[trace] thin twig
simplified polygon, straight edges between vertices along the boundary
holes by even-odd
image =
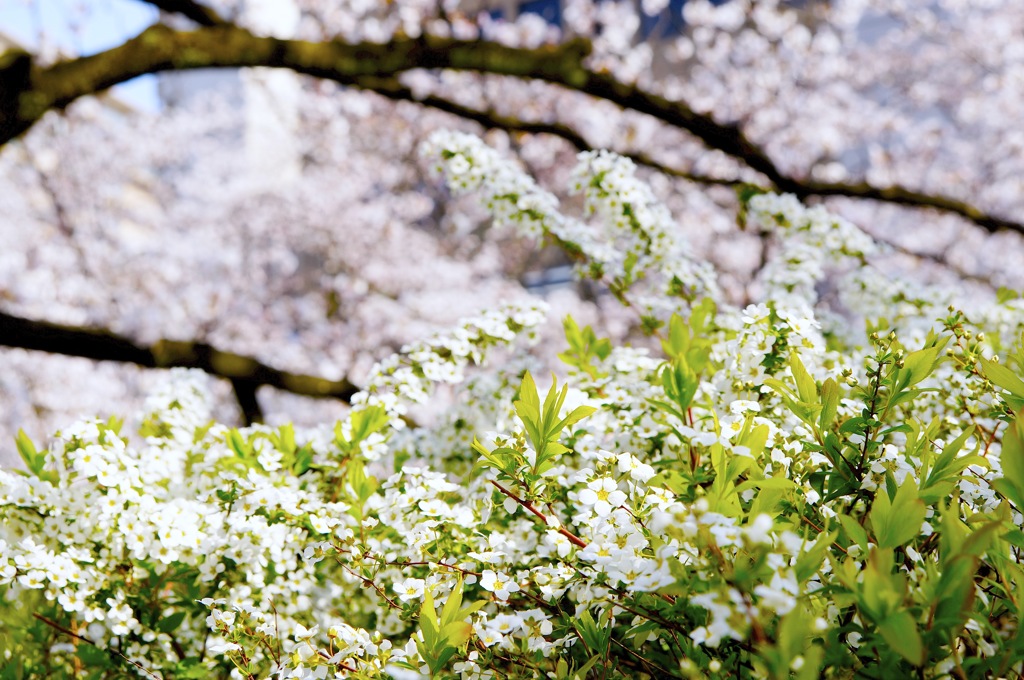
[[[131,664],[144,673],[159,680],[159,676],[147,669],[137,662],[131,659],[119,651],[109,648],[104,648],[88,638],[78,634],[59,624],[37,613],[33,612],[32,616],[43,623],[58,631],[75,639],[88,644],[98,649],[105,650],[112,656],[118,656]]]
[[[535,508],[531,502],[520,498],[515,494],[501,485],[496,481],[490,479],[490,483],[498,489],[502,493],[513,500],[540,519],[547,525],[547,516]],[[586,548],[588,544],[574,534],[560,525],[556,530],[568,539],[574,545],[582,549]]]

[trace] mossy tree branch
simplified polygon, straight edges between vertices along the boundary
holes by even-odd
[[[416,99],[395,85],[395,76],[413,69],[452,69],[541,80],[617,104],[623,108],[641,112],[694,135],[710,148],[726,153],[763,175],[773,188],[805,198],[812,196],[846,196],[954,213],[991,232],[1005,229],[1024,233],[1024,223],[992,215],[958,199],[897,187],[876,187],[866,184],[822,183],[784,173],[762,148],[750,140],[738,125],[717,122],[711,115],[696,112],[684,102],[671,100],[616,80],[611,75],[590,70],[585,64],[591,44],[582,38],[532,49],[515,48],[484,40],[465,41],[427,35],[416,39],[399,37],[387,43],[348,43],[338,40],[318,43],[257,36],[240,27],[223,24],[203,27],[193,31],[179,31],[157,24],[112,50],[42,68],[20,55],[6,59],[0,54],[0,145],[29,129],[47,110],[64,108],[75,100],[144,74],[209,67],[278,67],[356,87],[379,91],[386,96]],[[436,98],[423,102],[478,120],[480,116],[461,106]],[[562,125],[545,129],[578,145],[581,137]],[[490,114],[491,120],[501,126],[501,118]],[[519,126],[525,131],[534,123]]]

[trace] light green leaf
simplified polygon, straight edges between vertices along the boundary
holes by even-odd
[[[243,458],[248,457],[250,449],[247,443],[237,429],[231,429],[227,435],[228,443],[238,457]]]
[[[814,380],[803,364],[796,352],[793,352],[790,357],[790,367],[795,379],[800,401],[810,404],[818,403],[818,391]]]
[[[736,486],[736,492],[741,493],[750,489],[764,489],[787,490],[796,488],[796,484],[790,479],[783,477],[769,477],[771,478],[756,479],[748,480]]]
[[[971,465],[990,466],[986,458],[976,455],[956,457],[969,437],[973,435],[976,428],[972,425],[967,428],[954,440],[945,446],[941,454],[936,458],[921,487],[919,497],[926,503],[932,503],[947,496],[952,490],[958,480],[962,471]]]
[[[473,631],[473,627],[470,623],[463,621],[454,621],[444,626],[442,632],[448,645],[457,648],[464,646],[468,641]]]
[[[937,364],[941,347],[933,346],[912,352],[904,357],[904,364],[900,381],[906,383],[901,387],[913,387],[931,374]]]
[[[839,402],[839,390],[838,385],[833,378],[828,378],[823,383],[821,387],[821,396],[822,410],[819,416],[819,429],[823,431],[829,430],[836,416]]]
[[[889,615],[885,620],[878,623],[878,629],[884,640],[898,653],[909,662],[917,666],[922,666],[925,661],[925,651],[921,636],[914,618],[906,610],[900,610]]]
[[[866,550],[868,545],[868,537],[866,531],[854,518],[847,515],[841,514],[837,516],[848,537],[863,550]]]
[[[19,429],[16,439],[16,445],[20,456],[25,463],[27,469],[34,474],[38,476],[42,469],[45,461],[45,457],[38,454],[36,448],[30,439],[22,429]]]
[[[979,360],[983,367],[985,377],[996,386],[1006,390],[1016,397],[1024,399],[1024,382],[1011,370],[1003,366],[996,362],[983,358]]]
[[[902,545],[918,536],[926,514],[926,504],[919,499],[917,487],[912,478],[908,476],[891,502],[887,493],[883,491],[878,491],[868,517],[879,548],[890,548]]]
[[[595,407],[583,405],[577,407],[567,416],[559,422],[555,428],[558,433],[566,427],[573,425],[597,411]]]
[[[1000,457],[1003,477],[1006,481],[1002,486],[1011,485],[1016,489],[1018,497],[1024,495],[1024,409],[1017,415],[1004,434],[1002,440],[1002,451]]]
[[[442,609],[440,620],[442,626],[454,621],[458,621],[458,615],[461,609],[463,594],[463,582],[461,577],[450,593]]]

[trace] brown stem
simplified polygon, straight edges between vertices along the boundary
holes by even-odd
[[[496,481],[490,479],[490,483],[498,489],[502,493],[513,500],[540,519],[547,525],[547,516],[534,507],[531,502],[520,498],[514,493],[504,487]],[[574,534],[563,527],[559,526],[557,531],[568,539],[574,545],[582,549],[587,548],[587,543]]]
[[[56,630],[77,640],[83,642],[99,649],[103,649],[93,641],[85,637],[80,635],[40,614],[33,612],[32,616],[36,619]],[[108,648],[107,650],[110,655],[117,656],[130,663],[144,673],[159,680],[159,676],[145,668],[137,662],[131,659],[118,651]]]

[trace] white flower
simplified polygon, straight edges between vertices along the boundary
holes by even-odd
[[[618,464],[618,469],[620,473],[629,473],[632,479],[638,482],[646,482],[653,478],[656,473],[653,467],[639,461],[636,457],[629,453],[622,453],[617,456]]]
[[[482,572],[480,584],[484,589],[494,593],[497,598],[501,600],[507,600],[510,594],[520,590],[520,586],[505,574],[488,569]]]
[[[586,488],[579,492],[579,501],[586,506],[591,507],[596,515],[603,517],[609,515],[611,510],[625,502],[626,494],[618,490],[616,483],[613,479],[605,477],[596,479],[589,482]]]
[[[239,644],[231,642],[221,641],[223,642],[215,642],[208,645],[207,650],[210,654],[217,655],[224,654],[235,651],[239,651],[243,648]]]
[[[414,578],[405,579],[407,580],[395,582],[392,587],[402,601],[407,602],[414,599],[421,599],[424,593],[425,583],[424,579]]]
[[[774,520],[768,515],[763,513],[756,516],[753,521],[744,528],[744,534],[753,544],[772,544],[771,531],[774,526]]]

